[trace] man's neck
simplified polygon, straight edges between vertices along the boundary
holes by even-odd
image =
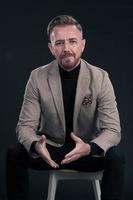
[[[60,67],[62,68],[66,71],[71,71],[77,67],[78,66],[75,66],[69,69],[67,69],[62,66]]]
[[[59,66],[62,68],[66,71],[69,71],[67,72],[71,71],[80,65],[80,61],[77,65],[69,69],[68,69],[61,65]]]

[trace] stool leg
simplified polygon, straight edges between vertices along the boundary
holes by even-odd
[[[58,181],[55,174],[51,172],[50,175],[49,180],[48,193],[47,200],[55,200],[56,190],[58,182]]]
[[[93,187],[94,191],[95,197],[96,200],[101,200],[101,191],[100,184],[99,180],[92,180]]]

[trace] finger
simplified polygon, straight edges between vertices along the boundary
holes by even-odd
[[[81,139],[72,132],[71,134],[71,138],[76,142],[81,142]]]
[[[48,160],[47,163],[53,168],[59,168],[59,166],[55,161],[51,159],[52,160]]]
[[[51,159],[51,157],[47,158],[44,158],[44,159],[51,167],[55,168],[59,168],[59,166],[55,161]]]
[[[44,148],[43,149],[40,153],[41,157],[46,161],[48,161],[48,162],[52,160],[52,159],[49,152],[46,147]]]
[[[77,148],[75,148],[67,154],[66,153],[65,158],[69,158],[75,155],[76,154],[78,154],[78,152]]]
[[[46,138],[45,135],[42,135],[39,140],[38,143],[40,144],[44,144],[42,143],[46,142]]]
[[[57,168],[60,166],[53,160],[52,159],[46,147],[43,152],[40,153],[42,154],[40,154],[43,160],[48,163],[51,167],[56,168]]]
[[[69,158],[66,158],[61,161],[61,164],[67,164],[74,161],[78,160],[80,156],[81,155],[77,154]]]

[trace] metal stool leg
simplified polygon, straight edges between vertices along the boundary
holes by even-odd
[[[58,182],[58,180],[54,172],[51,172],[50,175],[49,179],[48,194],[47,200],[55,200],[56,190]]]
[[[99,180],[92,180],[92,183],[94,191],[95,199],[97,200],[101,200],[101,193],[100,184]]]

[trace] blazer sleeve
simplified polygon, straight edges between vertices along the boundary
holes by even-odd
[[[115,96],[113,87],[106,71],[104,74],[103,82],[102,80],[101,88],[98,95],[97,104],[98,111],[97,120],[97,125],[99,130],[100,130],[96,138],[91,141],[92,142],[96,143],[99,146],[106,152],[110,147],[118,145],[119,141],[120,143],[121,136],[121,132],[119,115],[117,107],[116,98]]]
[[[20,143],[24,145],[25,148],[29,151],[30,151],[30,148],[33,141],[38,141],[38,137],[36,134],[39,124],[41,108],[40,109],[39,92],[36,86],[36,71],[33,71],[30,76],[30,77],[26,86],[23,102],[20,114],[18,123],[16,129],[17,136]]]

